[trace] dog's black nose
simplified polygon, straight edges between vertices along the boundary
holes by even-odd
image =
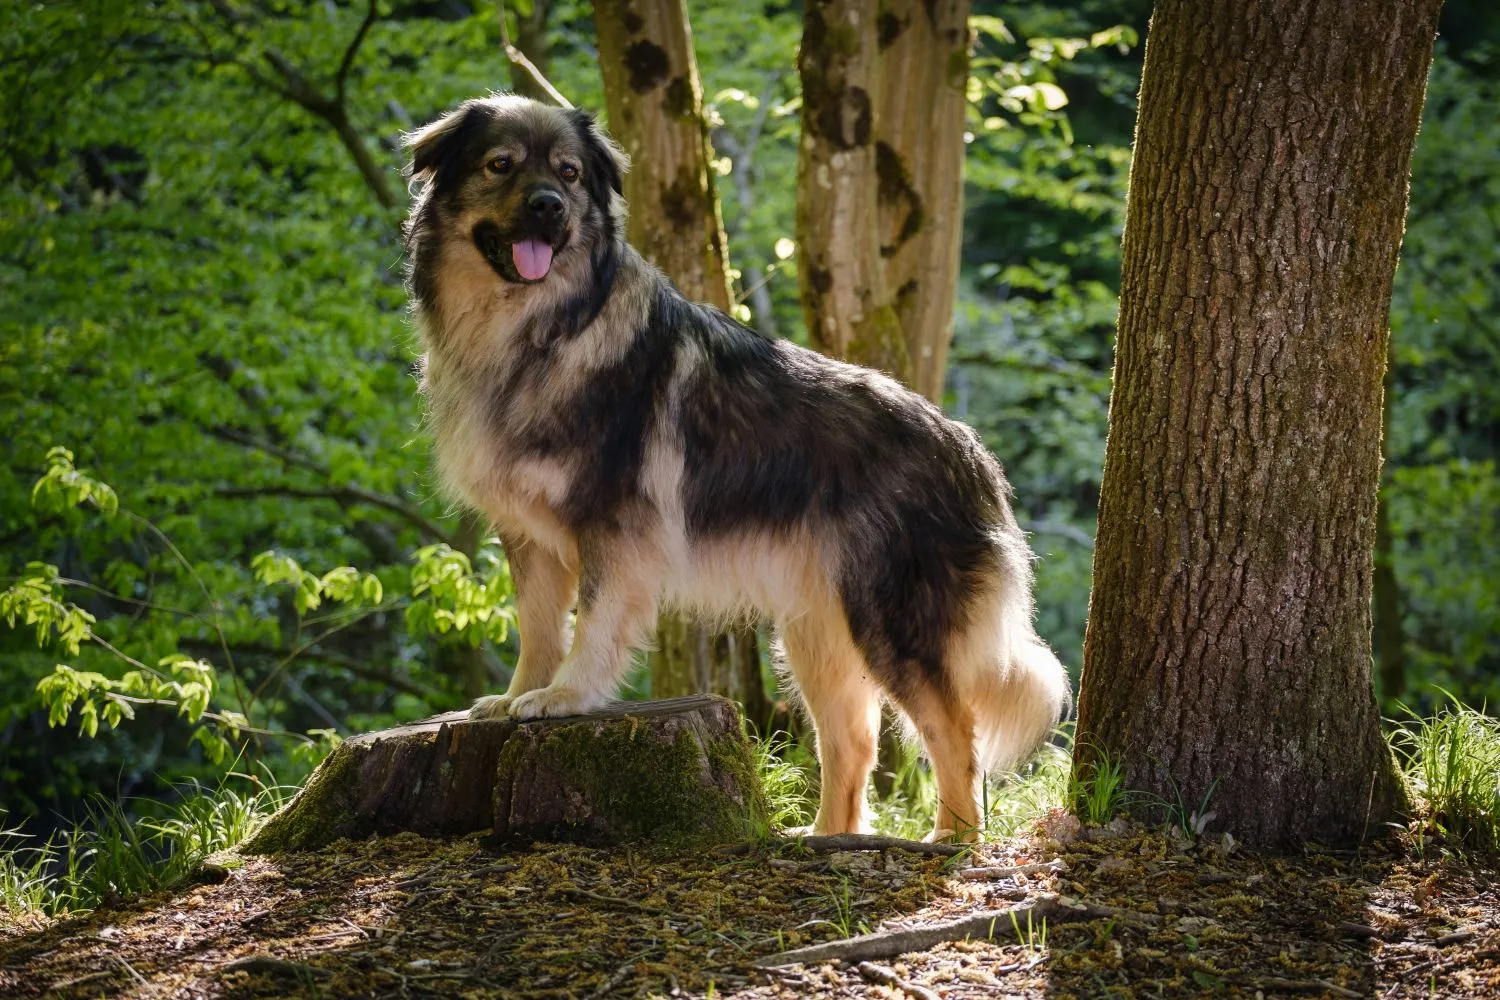
[[[542,220],[549,221],[557,219],[562,213],[564,209],[564,201],[560,194],[555,191],[543,188],[531,192],[526,199],[526,207],[533,215]]]

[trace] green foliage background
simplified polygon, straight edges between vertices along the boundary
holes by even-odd
[[[11,4],[0,10],[0,463],[0,577],[7,588],[29,578],[36,593],[12,601],[17,630],[0,632],[0,810],[45,823],[77,813],[88,792],[167,796],[171,783],[264,761],[293,779],[324,738],[463,704],[480,666],[499,687],[514,659],[504,558],[458,517],[434,484],[411,371],[416,351],[401,290],[399,136],[467,96],[509,84],[490,2],[384,0],[346,76],[345,118],[384,177],[385,191],[362,175],[331,121],[288,97],[284,64],[326,100],[337,95],[338,66],[367,11],[359,2],[76,1]],[[963,275],[946,407],[978,428],[1005,464],[1038,555],[1039,628],[1071,665],[1079,663],[1105,427],[1129,144],[1148,2],[1076,0],[1045,5],[978,3]],[[1392,312],[1394,372],[1386,488],[1410,702],[1438,683],[1472,704],[1492,699],[1500,660],[1500,309],[1500,23],[1479,0],[1450,0],[1414,169],[1411,216]],[[714,133],[731,254],[746,302],[763,282],[757,325],[801,339],[794,264],[776,251],[793,234],[799,8],[693,0],[689,5]],[[549,75],[578,105],[603,107],[588,5],[565,0],[551,10]],[[32,491],[56,445],[73,451],[69,468],[114,486],[121,512],[71,494],[37,506]],[[42,648],[24,619],[53,604],[95,620],[77,654],[48,626]],[[81,705],[142,696],[167,693],[92,739],[78,736]],[[161,685],[179,682],[205,663],[213,701],[194,711]],[[79,699],[67,725],[50,728],[39,680]],[[102,679],[87,684],[54,669],[61,662]]]

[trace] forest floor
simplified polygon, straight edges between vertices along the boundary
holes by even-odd
[[[1500,994],[1500,890],[1493,864],[1383,851],[1265,856],[1117,824],[1079,833],[1062,816],[1050,832],[946,859],[901,851],[809,853],[791,843],[734,857],[540,844],[500,850],[477,838],[443,843],[405,835],[274,858],[249,858],[214,881],[123,903],[83,917],[0,927],[0,997],[29,997],[575,997],[898,998],[1093,997],[1493,997]],[[1091,903],[1094,920],[994,921],[991,934],[875,959],[759,969],[755,962],[787,949],[891,927],[915,927],[1060,896]],[[975,873],[967,869],[1019,865],[1031,871]]]

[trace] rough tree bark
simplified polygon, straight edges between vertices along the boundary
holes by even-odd
[[[969,64],[969,0],[886,0],[880,7],[877,30],[880,53],[880,85],[877,104],[876,172],[878,183],[879,252],[884,262],[884,280],[903,333],[911,368],[910,387],[937,403],[943,391],[959,267],[963,216],[963,173],[966,89]]]
[[[462,711],[414,724],[353,737],[335,749],[290,803],[273,817],[243,849],[247,854],[313,849],[336,840],[411,831],[427,836],[456,836],[486,830],[507,839],[549,838],[597,843],[700,841],[730,842],[765,829],[766,807],[750,747],[741,733],[736,707],[720,698],[694,697],[657,702],[620,703],[587,716],[519,723],[512,720],[471,721]]]
[[[965,92],[969,59],[968,0],[889,0],[876,8],[855,0],[809,0],[798,61],[803,93],[802,132],[798,166],[797,223],[799,289],[810,342],[819,351],[890,373],[934,402],[941,401],[957,284],[962,223]],[[875,784],[886,795],[904,748],[889,717],[882,728]]]
[[[912,368],[899,318],[888,293],[880,247],[881,218],[879,205],[876,142],[880,132],[879,109],[880,78],[877,27],[874,6],[857,0],[807,0],[798,64],[803,90],[802,127],[798,166],[796,231],[800,252],[798,264],[799,288],[809,340],[819,351],[885,371],[911,385]]]
[[[630,207],[627,235],[634,246],[667,274],[686,297],[729,311],[731,305],[726,242],[711,172],[708,133],[691,33],[683,0],[596,0],[594,12],[610,130],[633,159],[625,181],[625,194]],[[656,698],[712,691],[741,700],[747,717],[761,725],[769,715],[754,630],[743,628],[719,635],[675,614],[664,614],[658,626],[658,648],[652,656],[652,691]]]
[[[1213,826],[1257,845],[1350,841],[1379,828],[1400,806],[1401,790],[1381,736],[1371,677],[1371,584],[1389,298],[1403,227],[1411,155],[1441,0],[1251,0],[1233,5],[1160,0],[1148,36],[1124,242],[1119,333],[1078,723],[1076,769],[1086,777],[1103,752],[1123,766],[1126,787],[1195,807],[1212,789]]]

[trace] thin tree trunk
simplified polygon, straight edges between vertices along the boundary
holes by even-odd
[[[878,189],[880,254],[885,263],[884,279],[904,335],[911,366],[911,388],[938,403],[943,391],[959,267],[963,216],[962,176],[969,49],[969,0],[888,0],[881,4],[878,25],[881,82],[877,118],[876,166]]]
[[[1252,844],[1342,843],[1379,829],[1400,804],[1401,791],[1380,731],[1371,677],[1371,585],[1389,299],[1404,219],[1411,151],[1419,120],[1440,0],[1252,0],[1231,5],[1162,0],[1155,7],[1148,40],[1124,242],[1120,323],[1078,725],[1076,769],[1085,778],[1103,753],[1122,765],[1128,788],[1195,808],[1211,791],[1214,825]]]
[[[683,295],[728,311],[731,307],[726,242],[711,172],[707,122],[684,0],[596,0],[594,14],[611,132],[633,159],[624,183],[630,210],[627,233],[632,244],[671,278]],[[726,638],[680,616],[664,613],[658,627],[658,649],[651,655],[652,695],[659,698],[710,692],[738,698],[749,712],[765,713],[765,691],[742,692],[747,654],[759,658],[754,629],[737,629]]]
[[[440,642],[435,648],[434,664],[440,672],[455,682],[468,700],[478,698],[492,689],[494,681],[489,672],[490,658],[485,645],[473,646],[461,641]],[[472,559],[485,537],[489,525],[478,515],[469,511],[463,511],[454,539],[454,548]]]
[[[518,10],[516,18],[517,28],[515,44],[544,78],[548,72],[549,50],[546,34],[546,27],[551,7],[550,0],[532,0],[531,12],[523,17]],[[516,63],[511,63],[510,70],[512,89],[515,93],[542,102],[550,102],[551,98],[530,73]]]
[[[821,352],[880,369],[911,385],[912,369],[899,319],[888,294],[880,251],[876,142],[879,131],[879,55],[874,6],[857,0],[807,0],[798,64],[803,89],[802,128],[798,167],[796,231],[801,254],[798,263],[799,287],[809,340]]]

